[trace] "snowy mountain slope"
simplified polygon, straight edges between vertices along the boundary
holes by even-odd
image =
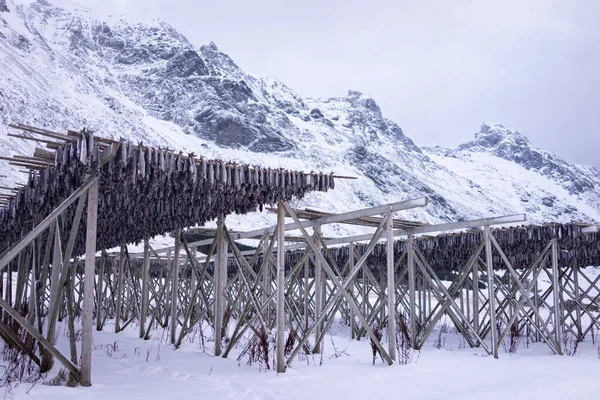
[[[501,125],[501,124],[483,124],[473,141],[458,146],[455,151],[438,147],[425,149],[426,154],[437,163],[451,170],[458,175],[470,180],[480,186],[481,190],[497,196],[497,201],[510,202],[515,210],[533,215],[546,221],[563,220],[577,220],[578,215],[583,214],[596,219],[600,206],[598,202],[598,170],[593,167],[570,165],[558,156],[533,146],[526,137]]]
[[[298,204],[342,211],[425,195],[431,199],[427,209],[406,211],[401,216],[432,222],[527,212],[530,221],[600,221],[600,179],[595,168],[569,165],[557,156],[534,147],[523,136],[498,125],[486,125],[473,141],[460,146],[457,150],[418,148],[396,123],[385,118],[375,100],[357,91],[350,91],[345,98],[303,99],[279,80],[248,75],[213,43],[197,48],[166,23],[100,15],[84,7],[62,0],[40,0],[30,5],[17,5],[11,0],[0,0],[0,150],[3,154],[31,152],[36,145],[7,137],[9,122],[23,123],[57,130],[89,128],[101,135],[174,148],[203,155],[279,167],[333,171],[338,174],[357,176],[357,180],[338,180],[335,191],[325,194],[312,194]],[[249,218],[231,218],[230,227],[272,223],[272,216],[258,213]],[[2,164],[3,186],[25,177]]]

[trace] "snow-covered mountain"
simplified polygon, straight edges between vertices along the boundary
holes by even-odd
[[[357,91],[349,91],[347,97],[320,99],[302,98],[279,80],[248,75],[213,43],[198,48],[165,22],[143,21],[98,14],[84,7],[62,0],[40,0],[28,5],[19,5],[10,0],[0,0],[0,153],[31,153],[35,144],[8,137],[8,123],[22,123],[57,130],[89,128],[103,136],[115,138],[122,137],[208,156],[279,167],[333,171],[340,175],[357,176],[358,180],[338,180],[334,192],[309,194],[298,206],[310,205],[329,210],[342,211],[425,195],[430,198],[428,208],[406,211],[403,217],[435,222],[526,212],[530,221],[600,221],[600,176],[595,168],[568,164],[558,156],[533,146],[526,137],[499,124],[484,124],[473,140],[454,149],[418,148],[396,123],[385,118],[375,100]],[[2,187],[25,177],[3,163],[0,168]],[[273,220],[271,216],[260,214],[251,217],[252,225]]]

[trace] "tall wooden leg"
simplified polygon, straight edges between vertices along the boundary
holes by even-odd
[[[276,321],[277,327],[277,335],[276,339],[277,353],[277,372],[282,373],[286,370],[284,349],[285,345],[284,333],[285,327],[285,269],[285,227],[285,209],[282,201],[278,201],[277,222],[278,227],[277,234],[277,317]]]
[[[490,316],[490,322],[491,348],[494,358],[498,359],[498,335],[496,321],[496,302],[494,286],[494,273],[492,261],[492,251],[490,237],[491,234],[489,226],[485,226],[485,244],[486,260],[488,279],[488,292],[489,300],[488,304]]]
[[[227,261],[226,254],[223,258],[223,253],[225,252],[223,228],[224,222],[224,218],[222,215],[218,217],[217,224],[217,233],[216,237],[217,243],[217,254],[214,272],[215,295],[214,308],[215,346],[215,355],[218,356],[221,354],[222,329],[223,317],[223,305],[224,301],[223,296],[223,270],[226,266],[223,261]]]
[[[55,343],[55,323],[54,321],[58,313],[54,313],[52,312],[55,308],[58,301],[59,286],[60,272],[62,264],[61,243],[61,236],[58,222],[55,223],[55,230],[52,265],[50,292],[50,297],[48,318],[48,325],[47,338],[50,343]],[[53,365],[53,355],[48,351],[44,351],[40,368],[41,372],[49,371]]]
[[[552,242],[552,253],[551,257],[552,261],[552,276],[553,295],[554,305],[554,328],[555,340],[558,346],[558,353],[562,355],[561,342],[561,328],[560,328],[562,316],[561,309],[561,291],[559,279],[558,252],[557,240],[555,238]]]
[[[417,338],[416,315],[416,283],[415,270],[413,240],[413,235],[409,234],[407,240],[407,260],[408,268],[409,290],[410,325],[410,334],[412,343],[412,347],[416,349],[418,341]]]
[[[149,239],[147,236],[144,240],[144,256],[142,274],[141,298],[140,313],[139,320],[140,324],[139,331],[140,338],[144,338],[145,334],[145,327],[146,319],[148,312],[149,286]]]
[[[179,285],[179,260],[181,245],[181,230],[182,229],[178,228],[175,233],[175,254],[174,254],[172,267],[173,269],[172,273],[171,294],[171,343],[175,344],[177,339],[176,337],[177,319],[178,321],[177,305]]]
[[[98,205],[98,180],[88,189],[87,219],[86,250],[84,291],[82,325],[81,371],[81,380],[80,382],[82,386],[91,386],[91,362],[93,323],[93,313],[94,301],[93,296],[95,269],[96,237],[97,227]]]
[[[387,255],[387,288],[388,310],[388,321],[387,325],[388,329],[388,343],[389,355],[392,360],[396,360],[396,309],[395,305],[396,303],[394,259],[394,246],[393,223],[393,216],[390,208],[387,217],[387,223],[386,227],[387,239],[386,247]]]
[[[122,302],[122,298],[124,295],[123,291],[124,269],[125,261],[124,246],[122,245],[120,249],[119,260],[119,268],[117,281],[116,306],[115,329],[115,333],[118,333],[120,331]]]
[[[322,270],[321,259],[315,255],[314,262],[314,266],[315,270],[314,275],[314,283],[313,287],[315,292],[315,320],[318,320],[320,316],[322,311],[323,297],[323,292],[322,287],[323,283]],[[323,327],[323,324],[318,324],[315,330],[315,340],[316,344],[313,353],[320,353],[321,346],[317,339],[321,336],[321,331]],[[320,225],[316,225],[314,229],[316,233],[321,234],[321,229]],[[317,246],[320,252],[320,241],[317,241]]]

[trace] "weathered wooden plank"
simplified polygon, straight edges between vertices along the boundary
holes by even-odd
[[[84,386],[91,386],[91,359],[93,336],[93,314],[94,300],[93,296],[95,269],[96,237],[97,231],[98,209],[98,193],[99,187],[98,180],[95,180],[89,187],[87,207],[86,257],[85,262],[85,278],[83,292],[82,338],[81,353],[81,378],[80,383]]]

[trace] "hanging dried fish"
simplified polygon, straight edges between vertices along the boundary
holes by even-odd
[[[144,179],[146,174],[146,167],[145,156],[142,143],[140,142],[138,146],[138,150],[137,171],[137,175],[142,179]]]
[[[220,167],[221,175],[221,182],[225,185],[227,185],[229,181],[228,178],[228,174],[229,170],[223,162]]]
[[[195,154],[191,153],[188,160],[189,162],[189,179],[191,183],[195,186],[197,179],[197,173],[196,162],[194,159],[194,155]]]
[[[200,164],[200,174],[202,181],[206,181],[207,179],[207,164],[206,159],[202,158]]]
[[[234,170],[233,177],[233,185],[237,190],[240,186],[240,180],[239,167],[236,166]]]

